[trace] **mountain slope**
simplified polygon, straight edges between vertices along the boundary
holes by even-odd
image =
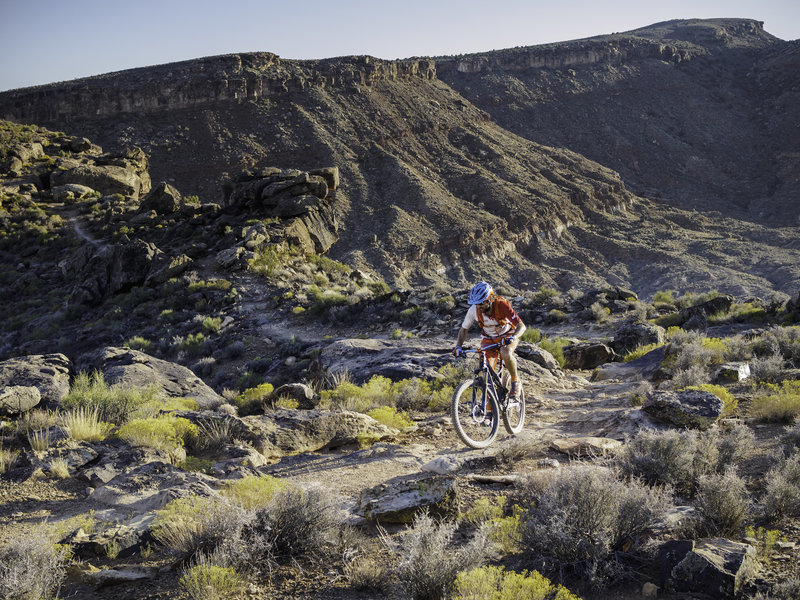
[[[220,201],[223,181],[244,169],[276,165],[309,169],[328,164],[341,168],[341,186],[334,204],[341,224],[340,242],[331,249],[332,255],[366,271],[374,269],[398,286],[443,282],[461,287],[477,278],[490,278],[513,286],[555,284],[565,289],[607,282],[634,286],[645,292],[660,287],[715,287],[747,294],[792,289],[800,258],[791,242],[763,241],[762,228],[712,217],[724,231],[742,231],[738,239],[721,239],[715,252],[697,253],[695,218],[680,211],[694,208],[764,220],[764,209],[782,213],[796,204],[792,179],[795,136],[787,132],[773,144],[768,132],[786,131],[781,116],[793,102],[791,65],[797,49],[766,34],[757,22],[742,20],[668,22],[626,34],[470,56],[388,62],[362,56],[314,61],[286,61],[267,53],[214,57],[0,94],[0,115],[87,135],[111,151],[134,143],[150,154],[153,181],[166,180],[206,201]],[[765,261],[737,261],[729,256],[747,256],[755,245]],[[626,185],[653,202],[637,200]],[[615,233],[618,228],[628,232],[624,241]],[[653,254],[654,244],[670,251]],[[646,273],[660,273],[653,283]]]

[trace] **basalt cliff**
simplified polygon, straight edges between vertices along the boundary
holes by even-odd
[[[461,287],[479,277],[511,284],[554,285],[564,290],[598,284],[626,285],[644,292],[665,288],[718,288],[741,294],[786,291],[800,278],[800,249],[797,243],[800,139],[798,112],[800,44],[774,38],[756,21],[737,19],[670,21],[637,30],[569,42],[460,56],[385,61],[364,56],[290,62],[267,52],[219,56],[0,93],[0,117],[88,137],[111,152],[138,145],[150,158],[150,175],[206,202],[222,202],[224,182],[243,171],[277,166],[311,170],[321,165],[337,165],[342,177],[333,206],[341,229],[330,256],[402,286],[440,282]]]

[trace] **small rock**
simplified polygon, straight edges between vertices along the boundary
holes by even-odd
[[[642,597],[647,598],[655,598],[658,596],[658,592],[659,588],[654,584],[650,582],[646,582],[642,588]]]

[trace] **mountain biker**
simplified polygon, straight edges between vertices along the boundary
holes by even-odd
[[[470,292],[468,300],[470,307],[461,326],[453,352],[454,356],[460,356],[463,352],[462,347],[470,328],[477,321],[483,336],[481,348],[501,342],[503,347],[491,349],[485,352],[493,369],[499,353],[511,379],[510,398],[518,399],[520,391],[516,358],[514,352],[526,327],[508,301],[496,294],[491,286],[483,281],[474,285]]]

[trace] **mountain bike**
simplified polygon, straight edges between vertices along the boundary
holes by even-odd
[[[508,396],[510,391],[510,375],[503,370],[503,362],[500,358],[496,361],[499,367],[495,370],[486,356],[486,351],[502,345],[498,343],[474,350],[463,350],[463,354],[477,354],[479,358],[478,365],[474,372],[474,377],[463,382],[456,390],[453,397],[451,409],[452,421],[458,435],[465,444],[476,449],[484,448],[491,444],[498,432],[500,415],[507,432],[512,435],[519,433],[523,428],[525,416],[525,404],[524,391],[520,385],[518,400],[511,401]]]

